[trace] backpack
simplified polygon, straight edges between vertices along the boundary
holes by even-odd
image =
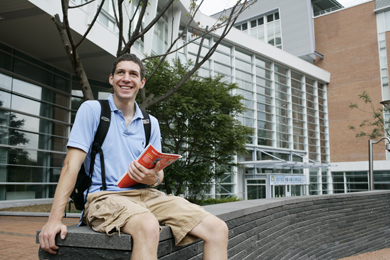
[[[101,161],[102,186],[100,190],[107,190],[106,184],[105,173],[104,158],[103,151],[101,148],[109,128],[111,120],[111,111],[108,100],[98,100],[101,106],[101,113],[99,125],[92,144],[91,147],[91,158],[89,175],[86,174],[85,170],[84,163],[82,164],[78,174],[75,186],[70,196],[73,201],[77,210],[84,210],[85,200],[92,182],[92,178],[96,154],[99,153]],[[141,109],[143,116],[143,120],[145,135],[146,142],[145,147],[148,145],[150,137],[151,130],[151,126],[149,116],[147,112]],[[85,197],[84,195],[84,191],[87,190]]]

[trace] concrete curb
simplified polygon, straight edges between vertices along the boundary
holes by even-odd
[[[49,217],[50,213],[42,212],[22,212],[4,211],[0,211],[0,216],[12,216],[31,217]],[[82,213],[68,213],[63,217],[70,218],[80,218],[80,214]]]

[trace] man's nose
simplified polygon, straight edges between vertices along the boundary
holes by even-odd
[[[125,73],[122,79],[126,81],[130,81],[131,79],[131,78],[129,73]]]

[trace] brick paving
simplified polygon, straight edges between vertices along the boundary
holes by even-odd
[[[38,252],[39,246],[36,242],[36,231],[42,228],[47,220],[47,217],[30,217],[8,216],[0,216],[0,260],[34,260],[38,259]],[[79,218],[64,218],[62,222],[66,225],[73,225],[78,223]]]
[[[362,254],[354,256],[352,256],[340,259],[341,260],[389,260],[390,258],[390,248],[386,248],[388,249],[384,249],[372,252]]]
[[[36,242],[36,231],[42,228],[47,220],[47,217],[30,217],[8,216],[0,216],[0,260],[34,260],[38,259],[38,252],[39,246]],[[390,260],[390,248],[362,254],[356,256],[352,256],[340,259],[341,260]],[[62,222],[66,225],[73,225],[78,223],[78,218],[64,218]]]

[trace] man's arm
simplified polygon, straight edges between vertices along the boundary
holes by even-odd
[[[55,237],[57,233],[61,232],[61,238],[64,239],[67,234],[67,227],[62,222],[62,217],[70,195],[74,187],[81,165],[86,157],[86,153],[82,150],[75,148],[69,147],[60,176],[56,190],[53,203],[48,221],[43,227],[39,235],[39,241],[42,249],[52,254],[56,254],[58,248],[55,244]]]

